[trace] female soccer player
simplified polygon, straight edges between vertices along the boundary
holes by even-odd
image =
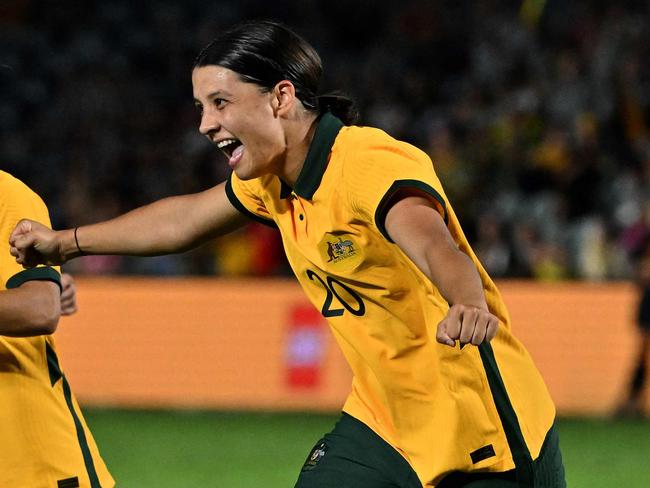
[[[246,216],[280,229],[287,257],[306,294],[327,320],[354,373],[352,389],[337,426],[312,449],[300,473],[297,488],[333,487],[370,488],[441,486],[565,487],[564,474],[554,423],[555,410],[545,386],[528,353],[511,332],[510,320],[498,291],[469,246],[429,158],[423,152],[376,129],[353,126],[354,107],[346,98],[317,96],[322,69],[319,56],[307,42],[282,25],[270,21],[240,24],[213,41],[197,56],[192,76],[195,103],[201,112],[200,132],[227,155],[232,172],[228,181],[201,193],[164,199],[103,223],[55,232],[31,220],[21,221],[11,236],[12,253],[23,266],[63,263],[82,254],[156,255],[183,251],[240,226]]]
[[[70,315],[76,312],[76,296],[74,282],[71,277],[51,267],[39,267],[24,271],[9,255],[8,241],[12,230],[21,217],[29,217],[49,225],[48,211],[40,197],[19,180],[4,171],[0,172],[0,316],[0,487],[111,488],[114,482],[103,461],[68,382],[60,367],[52,334],[57,327],[60,315]]]

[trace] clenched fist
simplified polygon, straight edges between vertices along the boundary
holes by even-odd
[[[43,224],[30,220],[24,219],[19,222],[11,234],[9,241],[11,254],[15,257],[17,262],[26,268],[31,268],[40,264],[51,265],[58,265],[63,264],[66,260],[61,248],[61,239],[58,232],[52,230]]]
[[[442,344],[448,345],[454,347],[458,339],[462,346],[469,343],[477,346],[485,342],[491,341],[497,333],[499,322],[498,318],[486,310],[477,307],[457,304],[451,306],[445,318],[438,324],[437,331],[437,341]]]

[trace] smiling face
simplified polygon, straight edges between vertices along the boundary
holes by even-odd
[[[277,173],[279,168],[283,163],[286,147],[284,129],[278,108],[279,101],[274,90],[266,91],[258,85],[242,81],[238,74],[231,70],[219,66],[210,65],[194,68],[192,75],[192,80],[195,103],[201,110],[200,132],[221,149],[229,159],[228,163],[240,179],[246,180],[270,173]]]

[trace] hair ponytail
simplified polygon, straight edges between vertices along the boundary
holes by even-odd
[[[319,113],[321,114],[329,112],[338,118],[346,125],[352,125],[359,119],[359,113],[354,100],[347,96],[338,92],[334,92],[316,97],[317,107]]]

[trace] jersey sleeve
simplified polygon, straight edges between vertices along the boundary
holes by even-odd
[[[370,220],[387,240],[392,241],[385,228],[385,219],[389,209],[396,201],[395,197],[401,190],[408,190],[429,199],[448,225],[447,203],[445,195],[430,158],[420,150],[410,145],[385,136],[373,139],[359,148],[346,163],[346,169],[344,173],[344,180],[348,186],[351,206],[364,220]]]
[[[271,215],[267,209],[261,196],[262,191],[262,187],[257,179],[246,181],[239,179],[233,171],[226,182],[226,195],[233,206],[243,214],[252,219],[267,226],[277,227]]]
[[[18,221],[24,218],[37,221],[50,227],[50,221],[47,208],[41,198],[18,180],[12,178],[9,182],[2,185],[2,195],[0,195],[0,289],[7,289],[16,288],[28,281],[38,280],[52,281],[61,287],[60,274],[58,267],[41,266],[25,270],[15,260],[9,251],[9,237]]]

